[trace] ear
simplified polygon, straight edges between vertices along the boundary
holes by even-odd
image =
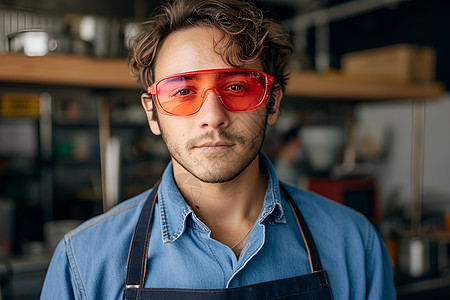
[[[151,96],[144,92],[141,96],[141,102],[144,109],[146,113],[149,125],[151,130],[153,134],[158,135],[162,134],[161,133],[160,128],[157,120],[157,116],[153,116],[153,102]]]
[[[270,125],[274,125],[277,119],[279,111],[281,101],[283,94],[283,92],[281,87],[276,87],[278,88],[273,89],[273,94],[275,103],[274,104],[273,109],[273,113],[270,113],[268,116],[267,124]]]

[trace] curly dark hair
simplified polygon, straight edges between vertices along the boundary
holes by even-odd
[[[174,31],[195,26],[211,26],[220,30],[223,34],[222,39],[215,44],[216,50],[220,54],[229,65],[236,67],[259,59],[262,63],[264,71],[274,77],[274,83],[272,90],[280,88],[284,91],[288,76],[286,68],[289,57],[293,50],[290,37],[279,23],[273,20],[265,19],[262,12],[251,1],[229,0],[169,0],[164,2],[148,21],[144,22],[141,34],[136,38],[134,46],[129,55],[129,68],[133,75],[137,78],[142,90],[154,83],[154,66],[159,51],[166,37]],[[268,112],[272,113],[275,98],[271,95],[267,107]]]

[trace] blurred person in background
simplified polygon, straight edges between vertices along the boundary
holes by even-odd
[[[282,134],[279,147],[274,163],[276,173],[279,180],[286,183],[297,186],[306,186],[304,170],[305,159],[299,137],[298,138],[299,130],[298,126],[288,130],[286,133]]]

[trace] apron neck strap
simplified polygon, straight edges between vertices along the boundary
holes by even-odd
[[[132,288],[138,288],[143,287],[145,278],[146,270],[149,239],[152,226],[152,217],[154,213],[160,179],[154,186],[152,190],[144,204],[141,214],[135,229],[133,235],[129,252],[127,270],[127,277],[125,289]],[[137,269],[136,266],[140,266]]]
[[[283,194],[288,201],[289,204],[293,213],[299,229],[305,244],[309,259],[311,271],[313,273],[318,271],[323,270],[319,254],[317,249],[313,238],[308,226],[301,213],[291,196],[285,187],[283,183],[280,182],[280,187]]]

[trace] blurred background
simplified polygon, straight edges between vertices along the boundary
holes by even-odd
[[[289,66],[291,74],[277,125],[268,128],[263,151],[272,159],[281,180],[306,188],[359,210],[376,226],[385,241],[394,266],[399,299],[447,299],[450,294],[450,157],[450,93],[450,57],[450,1],[441,0],[259,0],[254,2],[269,17],[279,20],[292,35],[295,51]],[[106,211],[114,205],[151,187],[159,177],[169,159],[164,143],[149,131],[139,97],[139,88],[127,71],[126,56],[135,36],[140,32],[140,24],[162,1],[139,1],[0,0],[0,299],[37,299],[53,249],[64,234],[85,220]]]

